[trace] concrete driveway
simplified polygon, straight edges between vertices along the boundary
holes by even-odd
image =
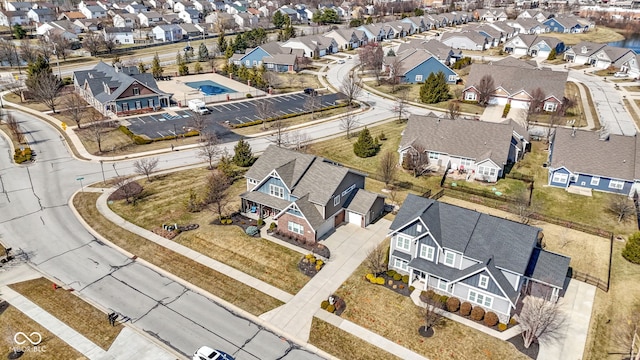
[[[492,122],[501,122],[505,120],[502,116],[503,111],[505,106],[503,105],[488,105],[485,109],[480,118],[481,121]]]
[[[541,341],[539,354],[537,359],[542,360],[548,360],[581,359],[583,358],[596,290],[595,286],[591,285],[571,279],[564,297],[560,299],[561,307],[564,312],[565,318],[560,335],[556,341]]]

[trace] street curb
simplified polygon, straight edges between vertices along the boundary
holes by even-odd
[[[282,335],[294,342],[302,348],[306,348],[313,353],[332,360],[339,360],[339,359],[310,344],[303,341],[292,335],[283,332],[266,321],[220,298],[161,268],[129,252],[114,244],[97,232],[86,223],[73,204],[73,200],[77,194],[82,191],[78,190],[70,197],[68,204],[74,215],[89,232],[101,241],[130,258],[159,273],[193,291],[212,299],[220,305],[239,315],[250,320],[259,326],[263,327],[278,335]]]

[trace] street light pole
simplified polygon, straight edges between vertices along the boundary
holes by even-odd
[[[106,185],[106,181],[104,171],[103,164],[103,160],[100,160],[101,169],[103,180],[103,185]]]

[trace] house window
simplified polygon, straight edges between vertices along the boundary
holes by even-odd
[[[142,108],[141,103],[141,101],[136,101],[135,104],[136,109],[140,109]]]
[[[270,195],[275,197],[284,198],[284,190],[282,187],[271,184],[269,186],[269,191]]]
[[[422,243],[420,250],[420,257],[426,259],[430,261],[434,261],[435,248],[431,246],[423,244]]]
[[[408,262],[397,258],[394,258],[394,267],[405,271],[408,271]]]
[[[272,63],[267,63],[267,68],[271,69],[274,68],[274,64]]]
[[[258,183],[258,180],[252,179],[248,179],[249,184],[254,184],[254,185]]]
[[[338,196],[334,197],[334,206],[338,206],[340,203],[340,195],[336,195]]]
[[[423,81],[423,75],[416,75],[415,78],[415,82],[419,82]]]
[[[609,184],[609,188],[614,189],[620,190],[623,189],[624,185],[624,183],[623,181],[615,180],[610,180]]]
[[[122,106],[122,111],[129,111],[129,104],[127,103],[123,103]]]
[[[546,102],[544,106],[544,111],[551,112],[555,111],[556,109],[556,103],[550,102]]]
[[[480,275],[479,278],[478,288],[487,289],[489,282],[489,277],[484,275]]]
[[[448,81],[451,82],[455,82],[456,80],[456,75],[449,75],[448,77]]]
[[[472,166],[473,164],[473,160],[469,159],[460,159],[460,165],[464,167],[464,168],[468,168]]]
[[[440,154],[432,152],[429,152],[428,155],[429,155],[429,159],[434,160],[438,160],[440,158]]]
[[[133,88],[133,95],[135,95],[133,96],[140,95],[140,89],[138,88]]]
[[[250,60],[246,60],[245,63],[246,66],[250,66],[251,62]]]
[[[410,238],[402,235],[396,235],[396,248],[408,251],[410,250]]]
[[[421,224],[417,224],[416,229],[417,232],[421,232],[422,230],[422,226]]]
[[[478,168],[478,172],[480,175],[492,177],[496,175],[496,169],[491,167],[483,166],[479,166]]]
[[[288,230],[291,232],[303,235],[304,233],[304,227],[301,225],[291,221],[289,221],[288,224]]]
[[[468,296],[468,300],[474,303],[484,306],[488,308],[491,308],[492,303],[493,299],[492,297],[472,290],[470,290]]]
[[[454,266],[455,258],[455,253],[445,250],[444,253],[444,264],[450,266]]]
[[[565,184],[567,182],[568,178],[568,174],[564,173],[559,173],[555,172],[553,176],[552,181],[553,182]]]
[[[448,282],[441,279],[438,279],[437,289],[444,291],[448,291]]]
[[[598,177],[592,177],[590,183],[590,185],[594,186],[598,186],[600,181],[600,178]]]
[[[469,101],[473,101],[477,100],[476,93],[472,92],[467,92],[465,95],[465,100]]]
[[[253,60],[253,66],[257,66],[257,60]]]

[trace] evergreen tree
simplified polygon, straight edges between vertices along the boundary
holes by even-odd
[[[144,73],[146,73],[146,69],[145,65],[141,60],[138,65],[138,69],[141,74]]]
[[[370,157],[376,155],[380,148],[380,144],[374,140],[370,133],[369,129],[365,127],[359,134],[358,139],[353,145],[354,149],[354,153],[359,157],[364,158]]]
[[[387,53],[387,56],[392,57],[396,56],[395,53],[391,47]]]
[[[238,166],[243,167],[247,167],[252,165],[255,160],[250,145],[247,141],[240,139],[234,148],[233,163]]]
[[[207,61],[209,58],[209,54],[208,50],[204,42],[200,44],[198,51],[198,61]]]
[[[156,53],[153,58],[152,63],[151,70],[153,77],[157,79],[161,77],[163,72],[163,68],[160,64],[160,60],[158,54]]]
[[[192,61],[194,57],[194,53],[193,48],[188,49],[190,50],[185,51],[184,57],[183,58],[185,63],[189,63]]]
[[[199,74],[201,71],[202,73],[202,67],[199,62],[196,62],[194,66],[194,73]]]
[[[444,101],[450,98],[448,85],[446,82],[445,76],[443,72],[438,72],[437,74],[431,73],[428,77],[425,82],[420,89],[420,97],[422,102],[428,104],[432,104]]]
[[[227,47],[224,53],[225,54],[225,58],[228,59],[232,57],[234,53],[233,48],[231,46],[227,46]]]
[[[26,37],[27,33],[26,30],[24,30],[20,24],[15,24],[13,27],[13,34],[14,38],[18,39],[22,39]]]
[[[180,76],[190,75],[189,74],[189,68],[187,64],[183,62],[183,63],[178,66],[178,72]]]
[[[185,63],[184,59],[181,53],[179,52],[177,52],[176,59],[176,65],[180,66],[181,65]]]
[[[223,173],[226,177],[230,179],[234,179],[236,175],[236,172],[233,165],[233,161],[227,152],[225,151],[220,158],[219,163],[218,161],[217,169]]]
[[[228,45],[226,38],[225,40],[224,32],[222,32],[218,38],[217,43],[218,47],[218,51],[220,51],[220,53],[225,53],[227,49]]]
[[[640,264],[640,232],[636,232],[629,237],[625,246],[622,252],[622,256],[627,260],[631,262],[636,264]]]
[[[27,69],[27,74],[28,76],[27,81],[34,79],[42,73],[52,73],[49,62],[41,55],[38,55],[36,61],[28,64]]]
[[[287,18],[286,20],[284,13],[283,15],[281,11],[276,11],[273,15],[273,17],[272,21],[275,27],[275,28],[280,29],[287,23]]]
[[[552,60],[556,59],[557,55],[556,49],[554,49],[556,48],[552,49],[547,58],[547,60]]]

